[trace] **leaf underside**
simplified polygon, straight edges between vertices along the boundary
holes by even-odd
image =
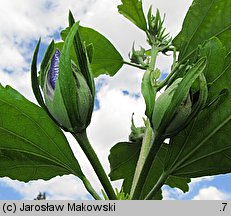
[[[147,29],[147,25],[145,17],[143,11],[142,5],[142,1],[138,0],[122,0],[122,4],[118,6],[118,11],[125,17],[132,22],[139,28],[144,31],[148,30]]]
[[[0,176],[5,178],[5,176],[22,181],[27,182],[31,180],[41,179],[48,180],[58,175],[73,174],[82,178],[83,174],[76,159],[75,158],[65,137],[61,130],[54,123],[43,109],[32,103],[25,98],[12,88],[8,86],[5,88],[1,86],[0,89],[0,167]]]
[[[228,52],[231,48],[231,21],[230,17],[231,11],[231,1],[227,0],[194,0],[186,15],[181,32],[179,33],[173,41],[173,45],[180,51],[179,60],[187,59],[194,54],[199,44],[203,44],[207,40],[214,36],[220,39],[222,43],[226,46]]]
[[[207,72],[206,79],[210,80],[208,101],[207,106],[188,126],[188,127],[179,133],[171,142],[167,158],[168,158],[164,168],[174,175],[186,177],[198,177],[202,176],[222,174],[231,172],[231,143],[230,139],[231,123],[231,97],[230,93],[231,89],[230,83],[231,75],[231,56],[227,55],[224,62],[218,56],[217,61],[212,57],[222,52],[223,46],[220,46],[220,50],[218,53],[218,49],[220,42],[209,41],[205,48],[204,53],[211,53],[208,57],[208,64],[207,69],[211,68],[211,64],[223,64],[222,69]],[[214,43],[218,43],[215,46]]]
[[[231,74],[231,57],[229,54],[231,50],[231,21],[230,17],[231,11],[231,1],[221,0],[207,0],[203,1],[195,0],[194,1],[187,14],[181,31],[173,41],[174,44],[180,52],[178,61],[186,60],[198,54],[207,58],[207,63],[204,74],[208,84],[208,94],[207,105],[189,125],[175,137],[171,140],[165,163],[165,170],[170,173],[176,176],[187,177],[198,177],[212,175],[222,174],[231,172],[231,143],[230,139],[231,121],[231,99],[230,92],[231,88],[230,84]],[[199,48],[199,53],[195,52]]]

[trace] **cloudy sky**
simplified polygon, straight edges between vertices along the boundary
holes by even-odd
[[[45,0],[0,0],[1,5],[0,10],[0,82],[4,85],[9,84],[20,92],[29,99],[35,102],[30,85],[30,76],[29,71],[31,58],[37,39],[42,36],[42,43],[40,57],[40,61],[48,43],[52,38],[59,40],[59,30],[67,26],[67,20],[68,10],[71,9],[76,18],[81,20],[82,25],[94,28],[109,38],[126,60],[134,40],[137,46],[145,44],[145,38],[143,34],[128,21],[124,19],[121,15],[117,13],[117,6],[121,2],[118,0]],[[110,148],[118,141],[127,140],[130,130],[130,122],[132,113],[135,113],[134,119],[137,125],[141,125],[145,107],[143,99],[140,96],[140,85],[143,72],[125,65],[113,78],[102,76],[96,79],[97,93],[97,98],[99,105],[93,114],[92,122],[88,129],[89,137],[108,173],[109,171],[109,164],[107,160]],[[45,182],[41,180],[30,182],[26,184],[21,182],[11,180],[8,178],[0,178],[0,199],[32,199],[36,197],[39,192],[46,192],[48,199],[91,199],[81,183],[76,177],[71,176],[57,177]],[[178,190],[165,187],[163,193],[165,199],[231,199],[231,190],[229,183],[231,179],[231,175],[221,175],[216,177],[210,177],[194,179],[190,185],[190,191],[185,194]],[[182,22],[187,10],[193,0],[143,0],[146,12],[151,3],[154,9],[159,8],[162,14],[166,12],[166,27],[173,37],[180,31]],[[100,191],[101,187],[88,162],[72,137],[67,134],[70,143],[84,171],[91,181],[95,188]],[[161,56],[158,61],[158,65],[163,73],[168,73],[172,59]],[[115,187],[119,187],[120,182],[115,182]]]

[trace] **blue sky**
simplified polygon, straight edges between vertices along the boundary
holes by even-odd
[[[84,1],[80,0],[32,0],[22,0],[6,1],[0,0],[1,4],[0,13],[0,82],[4,85],[9,84],[20,92],[29,99],[35,102],[30,86],[30,78],[29,71],[32,53],[38,38],[42,37],[42,45],[40,49],[39,61],[41,61],[44,52],[51,39],[59,40],[59,30],[63,28],[67,25],[67,18],[68,10],[71,9],[76,18],[81,20],[82,25],[93,27],[109,38],[124,57],[126,60],[134,41],[137,46],[145,44],[145,39],[143,34],[120,15],[117,12],[116,6],[120,3],[120,0],[88,0]],[[110,149],[116,142],[127,139],[130,132],[130,121],[133,111],[135,114],[134,116],[136,125],[142,125],[142,118],[144,115],[145,106],[140,91],[140,85],[143,73],[139,70],[124,66],[122,70],[112,78],[105,76],[97,77],[96,84],[96,90],[97,90],[95,110],[88,130],[89,136],[93,143],[105,168],[109,173],[109,165],[107,159]],[[8,178],[0,178],[0,200],[9,199],[32,199],[36,197],[39,192],[47,192],[47,199],[88,199],[90,198],[80,181],[76,177],[71,176],[56,177],[48,181],[39,180],[26,183],[11,180]],[[231,199],[231,175],[220,175],[220,176],[195,179],[190,184],[190,191],[184,194],[178,190],[164,187],[163,193],[165,199]],[[179,0],[145,0],[144,6],[146,10],[152,2],[154,9],[158,7],[162,13],[166,13],[166,25],[168,30],[174,36],[179,32],[183,19],[191,1]],[[71,136],[67,133],[67,137],[74,152],[87,176],[92,182],[97,191],[100,191],[101,187],[87,160]],[[160,56],[157,63],[159,68],[163,71],[162,77],[164,77],[169,70],[172,60],[173,59]],[[119,187],[121,182],[115,182],[114,186]]]

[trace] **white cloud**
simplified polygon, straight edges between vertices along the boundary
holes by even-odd
[[[21,71],[13,74],[11,73],[7,73],[0,69],[0,83],[4,86],[9,85],[20,92],[22,95],[26,96],[26,98],[34,102],[35,102],[35,98],[32,91],[31,87],[30,74]]]
[[[193,199],[194,200],[224,200],[230,198],[230,195],[226,194],[226,193],[219,190],[215,187],[214,186],[210,186],[210,187],[200,189],[198,193]]]
[[[39,37],[37,36],[51,36],[53,32],[67,24],[67,13],[70,8],[80,19],[94,3],[96,1],[92,0],[83,1],[77,0],[64,0],[66,1],[58,0],[54,1],[42,0],[36,0],[32,1],[28,0],[23,0],[5,1],[1,0],[0,18],[1,34],[11,38],[18,42],[23,41],[26,39],[34,39]]]
[[[58,29],[63,28],[67,25],[67,18],[68,10],[72,9],[74,14],[78,14],[78,18],[82,18],[87,11],[94,4],[95,0],[82,1],[78,0],[64,0],[66,1],[58,0],[54,1],[42,0],[22,0],[6,1],[0,0],[1,5],[0,10],[0,39],[0,69],[6,68],[13,71],[16,73],[24,68],[28,69],[29,67],[27,60],[32,54],[32,50],[30,46],[32,40],[37,40],[41,36],[43,42],[49,42],[53,36],[53,35]]]
[[[6,68],[9,70],[14,70],[18,67],[20,71],[25,65],[26,67],[26,63],[25,60],[20,52],[15,45],[10,43],[6,38],[2,38],[1,42],[0,43],[1,50],[0,55],[0,62],[1,68]]]
[[[213,176],[203,176],[205,177],[192,178],[190,183],[190,187],[193,187],[199,184],[199,183],[207,181],[208,182],[214,180],[215,177]]]
[[[173,198],[173,190],[174,190],[176,189],[171,189],[171,190],[164,188],[166,189],[162,189],[162,192],[163,200],[173,200],[176,198]],[[174,194],[175,196],[175,193]]]
[[[81,181],[77,179],[77,177],[70,175],[68,176],[56,177],[48,181],[39,180],[35,181],[32,181],[28,183],[25,183],[17,181],[13,181],[8,178],[2,178],[0,184],[3,185],[10,187],[14,189],[19,193],[22,195],[23,199],[28,200],[35,199],[39,192],[45,192],[46,194],[47,199],[54,200],[66,199],[70,200],[75,199],[88,199],[87,194],[85,189]]]
[[[143,98],[135,98],[129,95],[123,95],[119,88],[110,89],[110,85],[105,85],[98,94],[98,98],[100,102],[100,109],[93,113],[92,122],[89,128],[90,136],[97,144],[95,144],[101,148],[105,148],[105,143],[111,144],[117,142],[122,139],[122,140],[126,140],[130,132],[131,118],[133,111],[135,114],[135,119],[138,124],[142,124],[142,116],[143,118],[145,108]]]
[[[188,200],[191,195],[190,195],[196,188],[200,187],[201,183],[209,182],[213,180],[214,180],[214,176],[205,176],[207,177],[193,178],[192,178],[190,183],[189,184],[189,191],[185,193],[179,189],[177,188],[172,188],[164,187],[163,190],[163,199],[166,200],[180,199],[184,199],[187,198]]]

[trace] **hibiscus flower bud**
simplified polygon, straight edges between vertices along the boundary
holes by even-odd
[[[71,28],[62,46],[62,49],[58,49],[56,44],[53,41],[48,48],[41,64],[40,73],[40,81],[39,83],[43,92],[43,96],[40,96],[41,92],[37,92],[39,88],[34,88],[34,92],[39,103],[55,121],[60,126],[65,130],[74,133],[79,133],[86,129],[90,123],[94,105],[94,97],[95,93],[94,82],[91,72],[91,68],[89,62],[86,50],[82,42],[78,33],[78,23],[75,23]],[[36,79],[32,78],[35,87],[38,80],[36,76]],[[76,53],[74,57],[70,51],[74,49]],[[36,48],[34,57],[37,57],[38,48]],[[33,59],[34,64],[37,61]],[[35,72],[31,71],[33,75]]]
[[[178,78],[169,86],[166,89],[159,97],[156,101],[154,109],[152,115],[152,126],[155,132],[162,134],[163,138],[171,137],[174,136],[187,126],[201,111],[205,105],[208,95],[208,91],[205,76],[204,78],[203,72],[206,67],[206,58],[201,58],[189,69],[183,78]],[[197,101],[193,103],[190,95],[192,86],[198,78],[199,82],[199,97]]]
[[[158,99],[156,101],[155,108],[152,117],[152,124],[155,130],[158,131],[161,123],[163,121],[165,114],[173,99],[175,90],[177,89],[180,82],[181,82],[182,78],[178,78],[171,86],[166,89],[164,93],[160,95]],[[192,104],[190,97],[189,92],[186,92],[184,98],[181,103],[178,107],[175,107],[174,115],[170,122],[169,123],[165,128],[165,132],[164,132],[166,137],[169,137],[169,134],[174,134],[174,131],[177,131],[186,121],[191,112]]]

